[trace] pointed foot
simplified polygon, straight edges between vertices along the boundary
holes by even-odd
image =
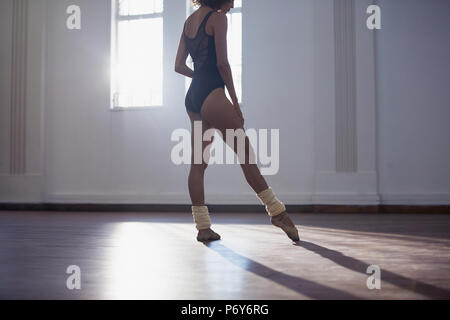
[[[286,211],[276,216],[272,217],[271,218],[271,222],[273,225],[282,229],[292,241],[296,242],[300,241],[298,231],[293,222]]]
[[[197,241],[202,242],[212,241],[216,241],[221,239],[221,236],[209,228],[210,229],[199,230],[197,237]]]

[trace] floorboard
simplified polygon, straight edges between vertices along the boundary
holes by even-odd
[[[53,212],[7,212],[0,212],[0,299],[253,299],[450,299],[450,216],[425,214],[292,214],[293,219],[300,231],[301,243],[294,244],[278,229],[270,225],[268,218],[265,214],[240,214],[212,213],[213,229],[222,235],[222,240],[206,244],[195,241],[196,232],[190,213]],[[67,266],[78,265],[81,271],[81,290],[70,290],[66,288]],[[368,290],[366,282],[369,276],[366,272],[370,265],[380,266],[381,274],[381,289]]]

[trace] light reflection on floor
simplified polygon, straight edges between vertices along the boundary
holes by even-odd
[[[182,293],[177,290],[187,291],[180,284],[189,285],[192,292],[200,291],[213,299],[221,299],[221,292],[228,292],[230,299],[237,298],[242,290],[245,277],[241,269],[245,269],[247,261],[243,260],[239,267],[231,267],[226,265],[226,260],[200,243],[192,240],[196,233],[190,224],[170,224],[127,222],[116,224],[113,233],[114,244],[107,264],[113,267],[108,272],[108,277],[111,281],[105,290],[106,299],[183,299]],[[180,242],[185,243],[190,250],[179,250]],[[185,272],[181,272],[180,268],[184,268]],[[197,255],[193,260],[192,255]],[[220,287],[219,291],[213,290]]]
[[[169,275],[175,271],[171,270],[182,262],[177,255],[174,255],[166,248],[164,239],[157,224],[153,224],[133,222],[126,222],[117,224],[113,234],[114,248],[109,259],[109,265],[113,266],[110,272],[111,280],[110,286],[106,291],[111,295],[109,299],[155,299],[159,297],[169,297],[171,291],[176,290],[176,284],[171,282],[172,278]]]
[[[116,225],[113,237],[115,245],[109,263],[113,268],[110,275],[112,280],[106,292],[110,292],[107,299],[186,299],[190,296],[197,296],[206,299],[243,299],[250,298],[246,291],[264,290],[265,286],[275,288],[288,298],[292,293],[301,299],[315,298],[316,295],[304,294],[285,283],[290,279],[317,289],[334,290],[345,298],[363,298],[340,291],[340,286],[324,277],[324,271],[318,272],[321,276],[307,275],[314,270],[314,265],[307,261],[302,264],[308,272],[292,268],[296,263],[296,257],[309,258],[316,261],[318,257],[327,258],[321,265],[332,274],[339,273],[340,279],[358,279],[363,285],[367,277],[364,270],[369,264],[344,255],[352,252],[352,248],[360,250],[369,243],[377,242],[380,246],[372,248],[367,260],[387,267],[389,263],[385,256],[390,253],[395,254],[398,249],[410,248],[417,241],[442,241],[441,245],[448,246],[450,240],[427,237],[418,237],[324,228],[299,226],[302,236],[312,242],[313,248],[317,247],[319,251],[293,252],[293,256],[284,256],[280,253],[290,242],[280,240],[283,233],[269,225],[246,225],[231,224],[217,225],[215,230],[222,234],[222,240],[206,245],[193,241],[196,233],[191,224],[179,223],[157,223],[123,222]],[[333,243],[333,237],[335,248],[342,248],[343,256],[337,251],[328,249],[328,245]],[[392,290],[399,285],[395,283],[385,283],[386,288]],[[419,294],[409,293],[411,298],[418,299],[427,297]],[[337,255],[344,259],[336,264],[331,260]],[[279,238],[279,244],[273,242],[273,237]],[[260,249],[265,246],[270,252]],[[318,247],[313,243],[323,243]],[[287,264],[279,264],[284,259]],[[389,245],[396,245],[394,249]],[[280,252],[275,252],[278,247]]]

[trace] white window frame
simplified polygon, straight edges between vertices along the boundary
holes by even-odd
[[[239,88],[237,88],[237,83],[238,82],[234,81],[234,85],[235,85],[238,97],[238,101],[241,105],[243,98],[243,90],[242,86],[243,76],[243,67],[242,62],[243,58],[242,45],[242,40],[241,42],[241,49],[240,60],[240,64],[233,64],[233,61],[230,61],[230,66],[231,64],[232,71],[236,71],[235,70],[234,68],[239,67],[241,76],[240,82],[241,84]],[[241,13],[241,24],[243,19],[242,4],[240,5],[242,6],[233,8],[230,10],[230,14],[237,13]],[[242,39],[243,31],[241,26],[241,39]],[[233,74],[235,78],[236,77],[235,72]],[[240,96],[239,94],[240,91]]]
[[[120,15],[120,0],[111,0],[112,4],[111,9],[112,10],[111,15],[112,19],[111,24],[111,69],[118,58],[118,47],[119,49],[118,38],[119,33],[118,30],[120,21],[127,21],[143,19],[162,18],[164,22],[164,15],[165,9],[161,12],[156,13],[132,15]],[[110,86],[110,106],[112,111],[137,110],[145,110],[159,108],[163,107],[164,103],[164,86],[162,88],[162,103],[157,105],[143,106],[134,106],[130,107],[118,105],[117,96],[117,80],[113,78],[111,73]],[[163,31],[163,43],[164,39],[164,29]],[[164,50],[164,43],[162,45],[162,49]],[[162,83],[164,84],[163,78],[161,79]],[[163,70],[163,76],[164,78],[164,68]],[[164,52],[163,53],[163,61],[164,59]]]

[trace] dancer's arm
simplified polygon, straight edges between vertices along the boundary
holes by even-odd
[[[189,54],[185,44],[184,38],[184,34],[182,34],[180,40],[176,58],[175,67],[175,72],[179,73],[187,77],[192,78],[193,78],[194,72],[193,70],[186,65],[186,61]]]

